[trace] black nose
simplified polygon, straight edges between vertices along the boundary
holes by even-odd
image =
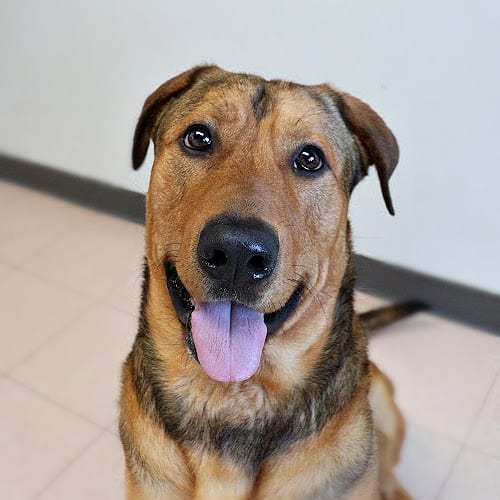
[[[226,285],[235,286],[257,284],[272,274],[276,266],[279,250],[278,238],[273,229],[261,221],[254,219],[240,219],[233,217],[220,217],[209,222],[201,232],[197,250],[199,265],[211,278]]]

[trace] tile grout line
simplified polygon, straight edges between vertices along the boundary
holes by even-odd
[[[497,461],[500,462],[500,455],[496,455],[489,452],[486,452],[475,446],[470,446],[472,445],[465,444],[465,448],[475,452],[476,453],[484,456]]]
[[[55,340],[61,337],[72,324],[90,311],[94,307],[99,304],[97,301],[91,301],[71,319],[70,319],[48,336],[43,343],[39,345],[8,369],[6,373],[12,380],[17,380],[13,374],[16,369],[34,357],[47,346]]]
[[[68,470],[93,446],[96,442],[100,440],[105,433],[105,429],[101,428],[99,433],[93,438],[84,446],[58,470],[38,492],[31,497],[31,500],[35,500],[39,498]]]
[[[77,234],[78,230],[77,228],[66,230],[69,228],[59,229],[53,236],[51,240],[40,246],[34,253],[27,256],[20,262],[9,262],[4,264],[12,269],[24,272],[39,279],[43,280],[51,284],[55,284],[62,287],[66,290],[80,295],[83,297],[91,299],[98,299],[104,301],[107,293],[100,297],[92,296],[85,292],[78,290],[58,281],[39,274],[35,271],[29,270],[25,266],[43,252],[55,244],[54,240],[59,240],[59,235],[70,236],[73,234]],[[68,202],[71,204],[93,213],[95,210],[88,209],[88,207],[81,207],[76,203]],[[121,221],[121,219],[109,214],[105,214],[108,218]],[[139,267],[138,279],[140,278],[141,272]],[[98,215],[103,215],[100,211],[95,212]],[[51,199],[55,197],[48,195]],[[116,286],[112,283],[112,287]]]
[[[36,272],[26,268],[21,265],[13,264],[13,269],[26,274],[48,284],[52,286],[56,286],[63,289],[64,291],[73,293],[81,298],[95,300],[99,299],[98,298],[80,290],[71,287],[52,278],[44,276]]]
[[[444,490],[450,479],[462,453],[467,447],[468,449],[467,441],[471,434],[478,420],[495,385],[500,374],[500,370],[497,370],[488,388],[481,404],[475,414],[470,425],[466,432],[463,440],[460,445],[459,449],[450,465],[448,472],[441,484],[435,497],[435,500],[439,500],[443,494]],[[481,452],[483,455],[487,455],[485,453]]]
[[[115,305],[104,300],[98,301],[97,304],[104,306],[107,308],[111,309],[115,312],[121,313],[133,318],[137,320],[138,321],[140,297],[138,295],[137,300],[137,311],[133,313],[132,312],[121,309]]]
[[[110,427],[106,427],[104,430],[110,435],[114,436],[116,438],[120,439],[119,432],[118,433],[110,429]],[[119,425],[119,423],[118,422],[116,425],[117,429]]]
[[[39,391],[28,385],[13,378],[8,374],[3,376],[8,380],[15,385],[28,391],[48,403],[72,415],[101,430],[106,430],[106,426],[98,423],[86,416],[64,405],[53,399],[44,393]]]
[[[4,261],[0,261],[0,264],[6,268],[0,271],[0,278],[5,274],[15,271],[24,273],[52,286],[56,286],[61,288],[66,291],[77,295],[82,299],[91,300],[93,305],[102,305],[115,311],[132,317],[137,319],[140,299],[140,290],[137,296],[137,310],[133,313],[112,303],[105,297],[98,297],[92,296],[85,292],[69,286],[54,279],[48,278],[31,270],[24,268],[22,264],[8,263]],[[141,272],[139,269],[134,279],[134,285],[137,285],[137,282],[142,281]],[[24,362],[26,358],[23,358],[20,363]],[[31,358],[31,353],[26,356]],[[48,340],[53,337],[50,336]]]
[[[465,447],[465,442],[461,442],[459,448],[450,464],[446,475],[442,481],[434,498],[434,500],[439,500],[441,497],[445,488],[449,481],[451,477],[457,463],[462,452]]]
[[[66,291],[77,295],[81,298],[91,300],[111,308],[118,312],[131,316],[135,315],[131,313],[119,308],[113,304],[107,301],[106,297],[116,289],[118,282],[112,284],[112,287],[106,293],[101,296],[94,296],[86,292],[76,288],[74,288],[53,278],[47,277],[32,270],[26,268],[18,264],[11,264],[11,270],[14,270],[25,273],[35,278],[52,286],[56,286]],[[138,273],[137,279],[141,279]],[[137,300],[139,301],[140,297],[138,295]]]
[[[57,231],[52,235],[50,240],[42,244],[32,253],[23,258],[21,261],[16,263],[12,262],[10,264],[17,269],[25,270],[23,266],[35,258],[44,251],[48,249],[58,241],[59,241],[59,236],[76,233],[77,229],[71,229],[74,227],[68,222],[68,226]],[[55,197],[51,197],[52,199]],[[68,231],[65,233],[64,231]]]
[[[34,271],[25,268],[21,266],[12,264],[11,266],[11,270],[22,272],[54,287],[58,287],[79,297],[79,298],[88,300],[94,302],[94,305],[102,305],[114,310],[116,312],[130,316],[136,317],[136,313],[133,313],[126,311],[107,301],[105,297],[93,296],[85,292],[67,285],[54,279],[41,275]],[[136,298],[139,304],[140,295]],[[106,295],[107,295],[114,290],[110,290]]]

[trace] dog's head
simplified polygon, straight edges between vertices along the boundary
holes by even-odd
[[[194,68],[164,83],[146,101],[135,132],[133,154],[133,166],[138,169],[144,160],[150,139],[155,143],[155,157],[147,199],[147,257],[151,278],[163,283],[161,305],[175,311],[189,350],[210,377],[220,381],[240,381],[251,377],[262,364],[262,353],[267,340],[281,337],[281,342],[308,353],[319,340],[315,331],[324,332],[332,318],[330,303],[334,304],[350,253],[347,216],[349,196],[356,184],[365,176],[370,165],[375,165],[388,211],[394,213],[387,183],[399,159],[396,140],[381,118],[365,103],[328,85],[304,86],[282,81],[268,81],[255,76],[229,73],[213,66]],[[270,347],[263,351],[272,359],[273,353]]]

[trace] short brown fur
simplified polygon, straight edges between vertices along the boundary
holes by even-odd
[[[144,160],[150,138],[155,143],[155,157],[147,199],[145,276],[139,333],[123,368],[120,431],[126,458],[127,495],[129,499],[300,499],[304,498],[383,499],[410,499],[393,475],[403,439],[404,425],[389,380],[368,359],[365,333],[353,311],[354,272],[347,210],[350,193],[371,164],[375,164],[389,211],[393,211],[387,182],[398,161],[397,142],[380,117],[363,102],[325,85],[311,87],[226,72],[213,66],[195,68],[163,84],[146,102],[134,136],[133,167],[138,168]],[[262,219],[277,231],[280,243],[280,258],[272,278],[250,306],[266,314],[283,307],[300,282],[305,288],[297,307],[276,333],[267,339],[258,371],[245,382],[220,383],[209,378],[185,346],[185,331],[176,314],[166,284],[166,262],[173,264],[190,295],[204,301],[213,300],[196,262],[195,250],[202,227],[217,215],[228,214]],[[304,143],[321,147],[329,167],[314,177],[301,175],[293,168],[293,152]],[[210,155],[194,157],[183,150],[182,137],[189,125],[203,123],[213,130],[214,148]]]

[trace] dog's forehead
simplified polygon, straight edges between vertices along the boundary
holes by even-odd
[[[198,94],[198,102],[196,107],[205,109],[215,116],[221,115],[224,120],[247,115],[258,123],[270,117],[277,119],[289,119],[296,120],[301,119],[302,123],[311,125],[340,117],[332,100],[322,93],[317,88],[293,83],[281,80],[267,80],[251,75],[240,75],[230,74],[228,78],[220,78],[210,85],[210,80],[204,84],[205,91]]]

